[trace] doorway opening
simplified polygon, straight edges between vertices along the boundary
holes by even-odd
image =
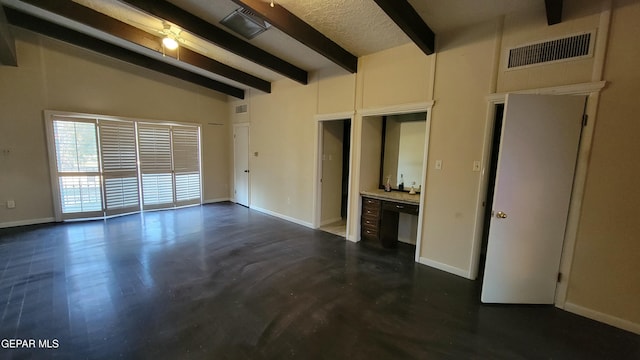
[[[495,104],[494,124],[488,169],[487,186],[486,197],[484,201],[485,209],[483,223],[483,228],[479,266],[478,278],[482,281],[486,261],[486,257],[489,234],[489,229],[491,221],[493,202],[497,169],[504,112],[504,103]]]
[[[250,130],[249,124],[236,124],[233,129],[234,153],[234,190],[233,194],[235,203],[246,207],[250,207],[250,181],[249,158],[249,152]]]
[[[586,101],[586,96],[525,94],[508,94],[505,101],[503,120],[496,113],[496,121],[502,121],[499,142],[494,135],[492,156],[497,160],[495,175],[490,176],[493,186],[488,186],[488,193],[493,190],[492,203],[486,210],[485,220],[489,219],[486,252],[483,269],[481,299],[483,303],[553,304],[558,280],[558,275],[571,200]],[[496,154],[495,144],[500,143],[500,155]]]
[[[349,175],[351,148],[351,120],[347,119],[323,121],[319,123],[320,129],[319,151],[321,163],[320,182],[320,223],[319,229],[339,236],[346,237],[349,187]]]

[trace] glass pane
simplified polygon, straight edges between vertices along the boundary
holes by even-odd
[[[60,190],[63,213],[72,213],[94,211],[102,211],[102,199],[100,179],[99,176],[60,176]]]
[[[53,122],[58,172],[98,172],[98,156],[95,125],[94,123],[89,123],[57,120]]]

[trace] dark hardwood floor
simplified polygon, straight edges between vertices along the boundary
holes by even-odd
[[[109,220],[34,226],[0,230],[0,357],[4,358],[205,359],[561,359],[640,359],[640,336],[547,306],[487,306],[479,303],[479,282],[469,281],[413,262],[413,248],[409,246],[390,251],[347,242],[343,238],[290,223],[232,204],[226,203],[113,218]],[[51,349],[9,349],[9,339],[50,340]]]

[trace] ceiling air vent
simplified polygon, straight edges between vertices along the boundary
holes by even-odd
[[[246,113],[248,109],[247,108],[247,104],[242,104],[244,105],[239,105],[235,107],[235,113],[237,114],[242,113]]]
[[[508,64],[507,69],[513,69],[562,61],[575,60],[592,56],[595,37],[594,31],[562,38],[511,48],[508,54]]]
[[[243,8],[238,8],[230,14],[225,17],[220,23],[236,33],[249,40],[267,30],[271,25],[260,18],[252,12]]]

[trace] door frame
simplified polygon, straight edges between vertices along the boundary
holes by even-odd
[[[324,127],[323,125],[325,121],[332,121],[349,120],[351,129],[350,133],[349,162],[348,189],[351,189],[353,170],[353,160],[354,120],[355,112],[343,112],[341,113],[324,114],[315,116],[316,126],[315,125],[316,132],[314,148],[315,154],[315,163],[313,176],[314,180],[313,189],[314,194],[313,201],[313,228],[317,229],[321,226],[322,186],[321,182],[323,161],[322,162],[323,144],[323,135]],[[350,190],[347,196],[347,215],[346,228],[349,230],[351,218],[349,215],[351,210],[351,199],[353,195]],[[348,231],[345,235],[348,236]]]
[[[591,151],[595,120],[599,101],[600,91],[606,86],[606,81],[593,82],[554,87],[516,91],[511,92],[517,94],[565,95],[587,95],[587,101],[585,112],[587,116],[587,124],[583,126],[579,146],[575,173],[570,202],[559,270],[562,275],[561,279],[558,283],[555,296],[555,306],[561,308],[565,307],[568,284],[573,257],[588,167],[589,155]],[[478,274],[482,241],[483,222],[485,211],[484,202],[487,195],[487,190],[492,139],[495,122],[495,106],[505,102],[506,93],[496,93],[485,97],[488,103],[484,133],[481,176],[476,199],[476,209],[474,231],[471,256],[470,279],[476,279]]]
[[[435,100],[431,100],[426,102],[404,104],[380,108],[364,109],[358,112],[359,121],[360,121],[358,132],[359,143],[361,146],[362,140],[362,123],[367,117],[374,116],[385,116],[406,114],[420,112],[427,112],[426,125],[425,142],[423,152],[423,167],[421,176],[423,185],[420,194],[420,198],[417,229],[416,240],[416,247],[414,261],[426,265],[433,266],[421,256],[422,244],[424,232],[426,202],[427,182],[428,160],[431,135],[431,121]],[[356,224],[356,241],[360,240],[359,236],[361,231],[359,220]],[[360,195],[358,191],[358,205],[357,218],[360,219],[361,215],[361,210]],[[357,169],[360,169],[360,153],[358,153],[357,165]],[[361,189],[359,184],[358,190],[371,190],[369,189]],[[358,172],[358,183],[360,174]]]
[[[233,183],[233,187],[232,198],[234,203],[236,203],[236,174],[237,166],[235,158],[236,157],[235,140],[236,129],[242,127],[247,127],[247,146],[248,144],[247,153],[247,161],[250,170],[250,161],[251,157],[250,150],[251,139],[250,130],[250,125],[249,121],[244,123],[237,123],[233,124],[232,136],[233,144],[233,171],[232,175]],[[247,182],[247,207],[250,207],[251,203],[251,174],[249,171]]]

